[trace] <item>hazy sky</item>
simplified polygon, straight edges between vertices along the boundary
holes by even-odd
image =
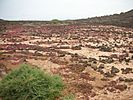
[[[133,9],[133,0],[0,0],[0,18],[4,19],[13,20],[42,20],[61,19],[73,19],[86,18],[94,16],[99,16],[106,15],[123,12]]]

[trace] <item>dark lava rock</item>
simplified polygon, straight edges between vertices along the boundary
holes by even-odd
[[[90,81],[94,81],[95,79],[95,77],[90,77],[90,74],[86,73],[81,73],[80,76],[80,78],[86,79]]]
[[[120,57],[118,58],[120,62],[125,61],[127,57],[128,58],[130,58],[128,56],[130,55],[127,53],[125,53],[118,56]],[[127,60],[128,61],[128,59]]]
[[[109,79],[104,77],[100,79],[103,81],[109,81]]]
[[[111,72],[108,72],[104,73],[104,76],[107,77],[114,77],[115,74],[109,73]]]
[[[133,78],[125,78],[119,77],[119,81],[129,82],[133,82]]]
[[[117,83],[116,81],[110,81],[109,84],[110,87],[114,87]]]
[[[80,92],[82,92],[84,94],[90,94],[92,92],[93,86],[91,84],[87,83],[80,83],[76,85]]]
[[[127,56],[125,59],[125,62],[129,62],[130,60],[129,56],[128,58]]]
[[[131,57],[132,61],[133,59],[133,54]]]
[[[58,57],[64,57],[66,55],[64,54],[58,54]]]
[[[118,58],[117,54],[114,54],[110,55],[110,57],[114,58]]]
[[[114,61],[112,57],[106,56],[99,56],[99,61],[103,63],[113,63]]]
[[[102,74],[104,74],[104,73],[103,69],[99,68],[96,70]]]
[[[80,78],[89,79],[90,75],[91,74],[85,73],[80,73]]]
[[[112,74],[119,73],[119,69],[113,66],[112,65],[111,72]]]
[[[95,97],[97,94],[95,92],[91,92],[89,95],[92,97]]]
[[[133,48],[129,48],[129,53],[133,53]]]
[[[116,85],[115,84],[115,88],[121,91],[123,91],[127,89],[127,85],[123,84],[119,85],[120,84]]]
[[[125,74],[132,73],[133,69],[132,71],[132,68],[125,68],[127,69],[122,68],[121,71],[122,69],[122,74]]]
[[[124,81],[125,79],[121,77],[119,77],[119,81]]]
[[[97,70],[97,65],[95,64],[91,64],[91,68],[95,70]]]
[[[123,91],[127,89],[127,85],[123,84],[118,84],[117,81],[110,81],[112,82],[108,82],[110,83],[106,86],[108,91],[112,92],[116,90],[117,89],[121,91]]]
[[[100,64],[99,67],[101,69],[105,68],[104,67],[104,64]]]
[[[115,90],[115,88],[111,87],[107,87],[107,90],[110,92],[114,92]]]
[[[98,60],[97,59],[90,57],[89,57],[88,61],[90,62],[94,62]]]
[[[107,52],[111,52],[112,50],[112,48],[108,46],[104,45],[102,45],[99,50],[102,51]]]
[[[72,46],[72,48],[70,49],[75,50],[81,50],[81,46]]]
[[[125,78],[125,82],[133,82],[133,78]]]
[[[69,68],[74,72],[79,73],[85,70],[86,66],[86,65],[78,63],[71,63],[73,64],[69,64]]]

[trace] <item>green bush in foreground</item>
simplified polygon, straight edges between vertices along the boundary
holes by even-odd
[[[32,68],[27,65],[22,65],[20,68],[15,70],[8,74],[5,78],[0,81],[0,96],[2,99],[3,100],[53,100],[57,97],[60,96],[61,91],[63,88],[63,83],[60,77],[56,75],[57,76],[52,76],[47,73],[45,73],[42,71],[36,68]]]

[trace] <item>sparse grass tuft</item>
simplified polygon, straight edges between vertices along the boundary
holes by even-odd
[[[66,95],[63,99],[64,100],[75,100],[75,96],[72,94],[68,94],[70,95]]]

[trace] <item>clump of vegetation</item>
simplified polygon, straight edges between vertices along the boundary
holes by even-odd
[[[57,24],[61,23],[61,21],[57,19],[54,19],[52,20],[51,21],[52,24]]]
[[[20,68],[15,70],[10,73],[4,78],[0,81],[0,97],[4,100],[53,100],[59,97],[63,88],[63,82],[60,77],[56,75],[54,76],[51,75],[40,70],[36,68],[29,67],[29,65],[22,65]]]

